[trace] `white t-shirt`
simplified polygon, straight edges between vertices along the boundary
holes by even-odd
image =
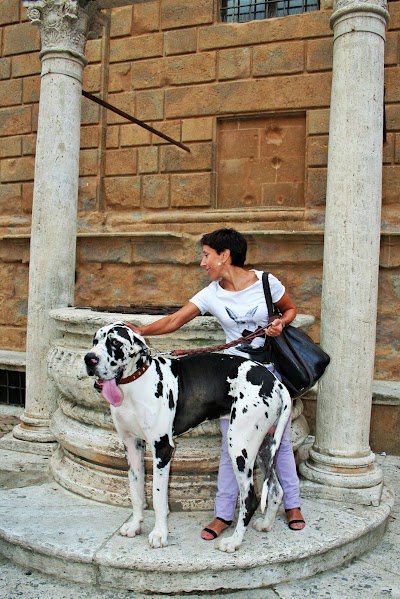
[[[189,300],[197,306],[202,314],[207,312],[217,318],[226,334],[226,344],[243,336],[243,330],[254,331],[261,325],[267,325],[269,317],[262,282],[262,271],[253,270],[258,280],[249,287],[240,291],[227,291],[220,286],[219,281],[213,281]],[[269,281],[273,303],[279,302],[285,291],[283,284],[273,275],[269,274]],[[225,349],[225,353],[242,356],[247,358],[248,354],[240,351],[240,345]],[[258,347],[264,344],[264,339],[260,337],[253,340],[252,347]]]

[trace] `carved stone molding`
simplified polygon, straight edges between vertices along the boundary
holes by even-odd
[[[39,26],[41,33],[42,46],[41,55],[50,51],[55,52],[68,52],[84,60],[84,50],[87,39],[93,39],[100,36],[104,20],[96,0],[81,1],[75,0],[24,0],[23,4],[27,9],[27,15],[30,21]]]
[[[333,12],[330,21],[332,29],[336,22],[340,17],[354,13],[374,13],[382,18],[387,22],[389,21],[389,15],[387,7],[387,0],[335,0],[333,6]]]
[[[370,6],[373,10],[375,7],[379,9],[387,10],[387,0],[335,0],[333,6],[335,11],[344,8],[351,8],[359,5],[359,6],[364,8],[364,10],[369,10]]]

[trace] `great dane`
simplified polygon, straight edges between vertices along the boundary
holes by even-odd
[[[132,520],[122,526],[120,533],[131,538],[140,533],[145,504],[144,487],[144,457],[145,441],[150,446],[153,458],[153,503],[155,515],[155,525],[148,539],[151,547],[155,548],[167,546],[168,484],[170,465],[174,449],[174,438],[206,421],[230,413],[228,436],[229,451],[240,492],[240,511],[233,535],[219,540],[218,549],[230,553],[239,548],[248,525],[259,503],[253,484],[253,468],[257,457],[265,478],[261,495],[261,509],[267,513],[253,524],[258,531],[271,531],[282,496],[282,490],[275,471],[275,456],[290,415],[291,399],[287,390],[277,378],[262,365],[238,356],[215,353],[206,353],[178,358],[153,357],[144,339],[122,321],[100,328],[95,335],[93,348],[84,357],[88,374],[96,378],[95,387],[110,404],[113,421],[126,450],[129,469],[128,473],[133,510]]]

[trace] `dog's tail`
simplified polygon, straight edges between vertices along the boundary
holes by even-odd
[[[289,393],[282,383],[277,382],[280,391],[281,405],[280,411],[275,430],[273,435],[267,435],[259,452],[266,463],[266,470],[269,474],[269,478],[265,478],[262,489],[260,506],[263,514],[266,508],[268,496],[268,489],[270,482],[270,474],[275,466],[276,455],[280,445],[283,434],[291,413],[291,398]]]

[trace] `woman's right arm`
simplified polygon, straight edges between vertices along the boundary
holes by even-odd
[[[142,326],[130,325],[133,330],[144,337],[155,335],[160,335],[173,332],[179,329],[185,324],[201,314],[199,308],[191,302],[189,302],[173,314],[161,318],[147,325]]]

